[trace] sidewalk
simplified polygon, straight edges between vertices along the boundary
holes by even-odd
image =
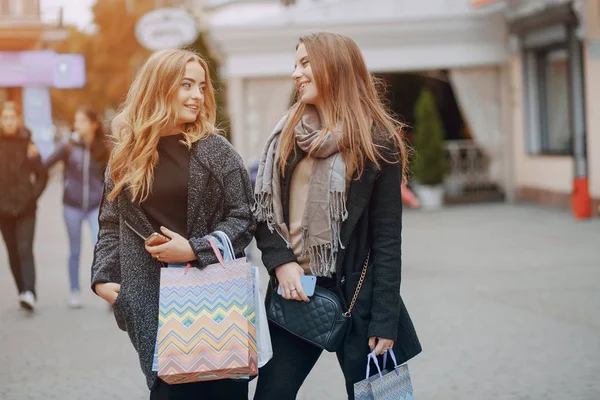
[[[600,220],[576,223],[568,213],[529,206],[480,205],[452,208],[433,213],[406,211],[404,225],[403,297],[412,316],[425,351],[410,364],[417,400],[559,399],[596,400],[600,397]],[[118,329],[105,304],[89,290],[91,248],[89,232],[85,229],[81,276],[85,309],[71,310],[67,309],[68,279],[66,266],[67,242],[62,213],[60,184],[52,182],[42,199],[38,215],[36,242],[39,306],[35,314],[27,315],[19,309],[4,246],[0,246],[0,400],[60,399],[65,400],[143,400],[149,397],[135,353],[126,335]],[[309,377],[299,400],[345,400],[342,378],[334,354],[325,354]]]

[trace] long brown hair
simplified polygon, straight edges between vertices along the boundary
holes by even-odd
[[[93,135],[90,151],[92,158],[102,165],[102,167],[107,167],[109,155],[110,154],[107,145],[107,141],[108,139],[104,131],[101,119],[98,113],[93,109],[86,107],[82,107],[75,112],[84,114],[89,121],[93,124],[96,124],[96,128]]]
[[[215,132],[216,106],[214,91],[209,75],[208,65],[200,55],[192,51],[177,49],[154,52],[140,70],[130,88],[125,101],[112,123],[112,131],[117,143],[109,160],[110,176],[114,183],[114,188],[107,198],[113,201],[124,188],[130,191],[133,201],[142,202],[146,199],[152,188],[154,168],[158,160],[157,148],[161,132],[178,120],[177,114],[172,102],[184,76],[187,63],[193,61],[200,63],[206,75],[206,85],[204,91],[204,104],[196,120],[183,126],[183,134],[186,145],[190,148],[193,143]]]
[[[323,132],[341,127],[341,136],[339,141],[340,151],[343,155],[349,169],[362,174],[367,159],[381,169],[381,162],[395,163],[402,163],[403,179],[406,174],[407,149],[402,137],[403,124],[393,118],[384,106],[377,89],[380,84],[369,72],[359,47],[351,38],[338,34],[326,32],[319,32],[300,37],[298,46],[304,44],[307,52],[317,90],[323,100],[324,108],[321,112],[325,118]],[[282,173],[285,173],[286,162],[296,148],[294,130],[304,111],[305,105],[298,100],[292,107],[281,137],[279,162]]]

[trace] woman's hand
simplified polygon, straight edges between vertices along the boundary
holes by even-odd
[[[371,337],[369,340],[369,347],[371,350],[375,350],[376,355],[382,355],[387,351],[392,349],[394,345],[394,341],[389,339],[382,338],[376,337]]]
[[[35,144],[33,143],[29,143],[27,150],[27,154],[29,159],[33,159],[39,156],[39,152]]]
[[[114,283],[109,282],[105,283],[97,283],[95,286],[95,292],[103,299],[110,304],[113,305],[116,300],[118,296],[120,291],[121,285]]]
[[[156,246],[145,246],[145,249],[155,258],[160,261],[168,263],[181,263],[193,261],[197,258],[192,249],[187,239],[180,235],[164,227],[161,227],[161,233],[171,239],[169,242]]]
[[[275,273],[281,289],[281,294],[284,299],[309,302],[310,301],[303,290],[301,282],[301,275],[304,275],[304,269],[296,262],[290,262],[277,267],[276,266]]]

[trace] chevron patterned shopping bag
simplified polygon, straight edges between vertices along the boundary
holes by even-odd
[[[159,377],[168,384],[178,384],[202,381],[255,376],[258,372],[258,363],[254,308],[253,270],[244,258],[225,262],[214,241],[209,239],[220,262],[201,269],[195,268],[162,268],[161,273],[159,307],[159,320],[154,365]]]
[[[394,370],[386,370],[387,352],[384,356],[384,362],[383,371],[379,366],[377,358],[374,352],[368,355],[367,362],[366,379],[354,384],[355,400],[414,400],[413,390],[407,365],[405,364],[398,366],[396,360],[393,350],[388,351],[394,363]],[[379,373],[370,377],[370,363],[372,359],[375,363]]]

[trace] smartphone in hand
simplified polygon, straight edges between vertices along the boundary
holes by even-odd
[[[316,283],[316,276],[306,275],[301,275],[301,280],[302,288],[307,297],[313,296],[315,291]],[[277,294],[281,295],[281,289],[280,285],[278,285],[277,292]]]
[[[170,238],[167,237],[159,233],[155,232],[154,231],[145,241],[145,245],[151,247],[160,245],[166,243],[170,241]]]

